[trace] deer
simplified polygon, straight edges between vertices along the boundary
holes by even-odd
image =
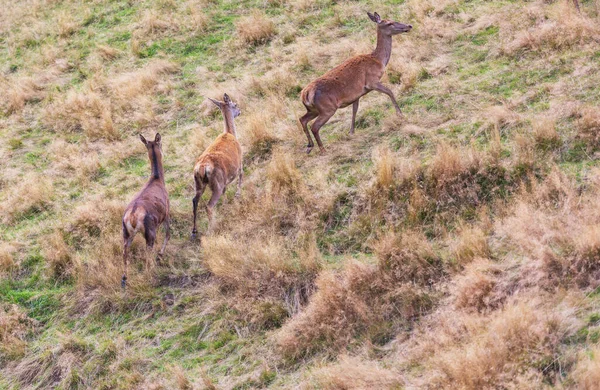
[[[157,132],[154,141],[148,141],[140,134],[140,139],[146,147],[151,165],[151,175],[148,181],[142,189],[126,207],[122,221],[123,255],[124,271],[121,282],[121,286],[124,290],[127,284],[128,266],[128,250],[136,234],[142,231],[146,242],[146,270],[150,267],[151,261],[149,257],[153,250],[157,231],[160,226],[164,224],[165,238],[159,253],[159,257],[163,256],[167,244],[170,238],[169,200],[164,178],[164,171],[162,161],[162,148],[161,135]]]
[[[310,83],[301,92],[302,102],[308,112],[299,119],[308,142],[306,154],[309,154],[313,148],[314,144],[308,129],[308,123],[315,119],[311,127],[311,131],[318,144],[321,154],[325,152],[319,133],[320,128],[331,118],[338,109],[352,105],[352,118],[350,134],[354,134],[355,126],[355,120],[360,98],[371,91],[377,91],[387,95],[391,100],[398,116],[402,117],[402,112],[391,90],[380,82],[391,56],[393,36],[410,31],[413,26],[393,21],[381,19],[378,13],[367,13],[370,19],[377,24],[377,46],[371,54],[358,55],[349,59]]]
[[[228,184],[238,178],[236,196],[240,196],[243,176],[242,155],[241,147],[237,139],[236,129],[234,119],[240,115],[241,111],[225,92],[222,102],[209,98],[221,111],[224,119],[224,130],[202,154],[197,160],[194,169],[195,193],[193,200],[193,228],[191,237],[194,241],[197,237],[197,211],[198,203],[207,186],[212,190],[212,196],[206,206],[206,210],[209,221],[209,233],[213,228],[213,209],[225,191]]]

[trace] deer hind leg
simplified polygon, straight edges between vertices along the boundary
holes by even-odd
[[[150,270],[154,265],[154,261],[152,257],[154,245],[156,237],[156,226],[154,222],[150,216],[146,215],[144,222],[144,228],[145,226],[144,234],[146,242],[146,246],[145,261],[146,271]]]
[[[395,108],[397,114],[401,117],[403,116],[403,115],[397,102],[394,96],[392,91],[380,82],[377,82],[371,89],[385,94],[389,96]]]
[[[206,187],[206,183],[202,182],[198,177],[195,177],[195,182],[196,194],[193,199],[193,228],[191,238],[194,241],[197,237],[197,227],[196,223],[197,219],[197,211],[198,203],[201,197],[204,192]]]
[[[211,185],[212,194],[210,199],[206,207],[207,214],[209,222],[209,233],[212,233],[214,226],[214,219],[213,210],[216,204],[222,195],[225,191],[225,186],[217,183],[215,185]]]
[[[308,129],[308,123],[312,120],[318,116],[318,113],[313,111],[308,111],[306,114],[299,119],[300,122],[308,140],[307,149],[307,153],[311,153],[310,152],[314,146],[314,143],[310,135],[310,133]]]
[[[333,113],[329,114],[320,114],[312,125],[311,128],[312,133],[315,138],[320,149],[321,153],[325,153],[325,149],[320,138],[319,131],[322,126],[330,119],[333,114]]]
[[[352,119],[350,133],[351,135],[354,134],[355,128],[355,122],[356,116],[358,109],[359,103],[359,99],[358,99],[352,103]]]

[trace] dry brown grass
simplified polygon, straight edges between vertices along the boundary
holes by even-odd
[[[300,173],[296,167],[296,164],[292,156],[282,151],[275,151],[267,168],[267,175],[272,193],[276,195],[290,196],[295,198],[303,195],[305,191],[305,186]]]
[[[549,312],[531,302],[512,304],[491,316],[490,321],[480,319],[479,323],[467,330],[468,334],[464,343],[458,343],[442,353],[438,353],[433,359],[434,367],[439,367],[441,376],[432,378],[431,385],[444,387],[449,386],[458,386],[465,389],[479,389],[504,383],[518,383],[523,380],[531,386],[535,384],[541,385],[543,378],[542,372],[536,370],[539,363],[554,356],[561,340],[574,332],[575,324],[566,314],[559,311]]]
[[[454,252],[456,259],[459,264],[463,265],[471,261],[477,257],[486,257],[490,255],[490,250],[485,233],[479,227],[467,228],[462,228],[459,234],[458,240],[454,248]]]
[[[74,273],[73,254],[65,241],[63,231],[57,230],[44,241],[43,255],[46,261],[49,273],[51,277],[59,280],[68,278]]]
[[[596,344],[590,351],[580,352],[580,357],[573,372],[574,378],[577,384],[577,388],[584,390],[593,390],[597,389],[600,382],[600,349]]]
[[[248,45],[256,46],[267,43],[276,34],[275,25],[271,19],[267,15],[255,9],[250,15],[240,18],[236,23],[236,27],[237,33],[242,42]]]
[[[6,305],[4,304],[0,306],[0,361],[13,360],[22,357],[25,353],[27,346],[27,342],[26,337],[35,325],[35,321],[22,312],[17,305]]]
[[[145,11],[139,24],[141,31],[145,34],[156,34],[164,32],[170,30],[176,29],[177,25],[171,20],[165,18],[165,14],[158,11],[159,10],[151,9],[146,11]]]
[[[45,96],[44,87],[40,82],[30,77],[23,77],[15,81],[9,86],[6,107],[7,112],[10,114],[17,112],[23,109],[26,103],[41,101]]]
[[[394,172],[396,163],[392,154],[389,148],[385,147],[380,147],[374,152],[373,159],[375,164],[376,178],[376,185],[381,189],[389,189],[394,183]]]
[[[590,148],[597,148],[600,144],[600,110],[596,107],[588,107],[581,110],[580,117],[575,124],[577,124],[578,136],[582,139],[587,142]]]
[[[250,152],[251,154],[260,156],[270,152],[274,143],[278,142],[278,138],[274,135],[272,117],[263,112],[253,112],[246,118],[243,127],[242,138],[245,144],[250,146]]]
[[[532,130],[533,136],[536,142],[540,145],[544,147],[548,147],[553,145],[557,145],[560,141],[560,137],[556,129],[556,122],[553,118],[547,117],[539,117],[532,121]]]
[[[48,126],[57,132],[74,131],[82,131],[88,136],[93,139],[101,138],[116,139],[120,138],[120,134],[114,125],[110,103],[95,92],[80,93],[72,92],[67,95],[64,101],[52,104],[47,108],[47,112],[44,120]]]
[[[112,47],[105,45],[98,45],[97,47],[97,51],[100,55],[105,61],[111,61],[115,59],[120,55],[120,51]]]
[[[399,375],[388,369],[382,367],[375,362],[362,360],[355,357],[341,356],[338,362],[321,368],[315,371],[312,375],[312,379],[306,383],[305,388],[325,389],[332,390],[344,389],[348,390],[369,389],[387,389],[402,388],[403,382]]]
[[[17,183],[13,184],[9,189],[5,189],[6,200],[0,206],[0,214],[2,214],[4,222],[10,223],[29,213],[40,212],[51,207],[54,188],[52,183],[49,178],[36,174],[28,174]]]
[[[489,259],[478,258],[465,267],[464,274],[455,280],[456,285],[455,290],[455,304],[458,308],[467,309],[473,309],[480,312],[484,312],[489,310],[493,310],[498,303],[499,297],[493,296],[494,289],[498,284],[498,277],[501,271]]]
[[[596,42],[600,41],[600,29],[595,21],[582,13],[578,13],[571,8],[567,2],[562,2],[557,7],[550,19],[541,21],[530,28],[523,30],[517,30],[513,40],[506,44],[501,50],[505,53],[511,55],[527,50],[538,51],[543,49],[552,50],[561,50],[576,45],[583,45],[590,42]]]
[[[373,266],[351,261],[347,262],[342,272],[323,271],[316,281],[317,291],[312,297],[307,308],[287,322],[276,335],[276,340],[283,354],[291,358],[298,358],[318,351],[333,354],[349,344],[359,335],[377,338],[394,328],[380,329],[381,324],[407,321],[420,315],[431,308],[432,300],[430,287],[441,274],[439,259],[422,235],[414,233],[407,233],[400,235],[390,233],[377,246],[378,266]]]
[[[14,255],[16,251],[15,247],[8,243],[2,243],[0,246],[0,276],[4,276],[6,274],[11,272],[16,266]]]

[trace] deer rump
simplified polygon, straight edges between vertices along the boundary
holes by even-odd
[[[202,154],[199,158],[194,169],[195,177],[201,182],[205,184],[215,181],[226,185],[232,182],[238,174],[241,166],[241,148],[236,138],[228,133],[220,135]]]

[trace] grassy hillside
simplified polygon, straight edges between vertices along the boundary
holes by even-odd
[[[382,1],[234,0],[8,0],[0,14],[0,257],[0,389],[178,389],[325,388],[334,389],[443,388],[596,389],[600,380],[600,172],[597,161],[600,150],[600,2],[582,1],[579,15],[570,1],[396,0]],[[361,99],[355,135],[349,136],[351,109],[340,110],[320,132],[328,153],[304,155],[306,139],[296,119],[304,112],[298,94],[305,84],[352,55],[369,52],[375,46],[375,28],[365,11],[415,26],[411,32],[397,36],[384,80],[393,90],[407,119],[398,118],[387,96],[374,92]],[[245,179],[240,199],[233,184],[217,206],[215,232],[190,243],[193,188],[192,169],[196,158],[222,130],[222,116],[205,97],[220,98],[226,91],[243,110],[236,124],[244,152]],[[172,211],[172,238],[163,261],[150,271],[143,269],[144,243],[142,236],[135,238],[127,292],[121,291],[121,217],[126,204],[147,180],[151,168],[137,134],[153,137],[157,131],[163,136],[165,170]],[[208,221],[201,205],[199,227],[204,234]]]

